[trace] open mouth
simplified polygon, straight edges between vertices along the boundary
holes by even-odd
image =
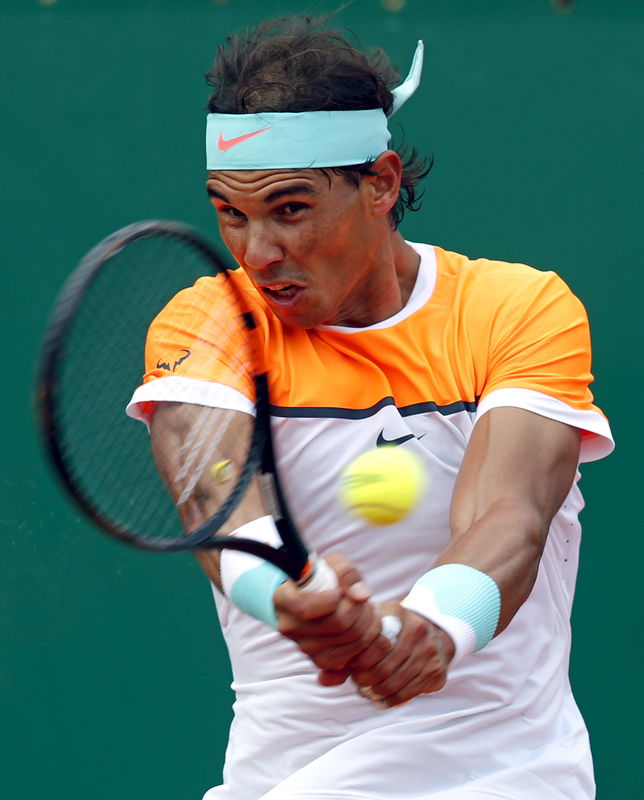
[[[269,287],[265,285],[262,289],[269,297],[280,300],[284,300],[292,298],[301,290],[301,287],[291,284],[275,284]]]

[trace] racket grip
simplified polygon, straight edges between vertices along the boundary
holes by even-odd
[[[302,591],[311,592],[322,591],[335,588],[338,586],[337,576],[333,569],[322,559],[315,559],[313,568],[310,574],[302,584],[297,584]]]

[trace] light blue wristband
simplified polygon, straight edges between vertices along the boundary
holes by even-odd
[[[272,627],[277,628],[277,618],[273,601],[273,596],[277,588],[288,579],[286,573],[268,562],[263,562],[244,573],[234,582],[229,598],[233,604],[243,611]]]
[[[417,580],[409,594],[402,602],[403,606],[425,617],[448,633],[454,642],[455,653],[451,663],[455,664],[468,654],[482,649],[493,637],[497,627],[501,608],[500,590],[494,580],[487,574],[465,564],[445,564],[430,570]]]
[[[220,556],[220,576],[222,589],[226,597],[241,610],[272,627],[277,628],[277,618],[273,601],[273,596],[277,588],[288,579],[286,573],[270,563],[247,553],[224,549]],[[271,516],[266,515],[241,526],[235,534],[267,543],[273,546],[279,546],[281,540]]]

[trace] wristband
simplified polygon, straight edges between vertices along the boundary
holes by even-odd
[[[253,555],[240,551],[223,549],[220,556],[220,579],[223,593],[236,607],[273,628],[277,628],[277,618],[273,602],[274,591],[289,578],[281,569]],[[236,535],[264,542],[272,546],[279,546],[281,541],[272,517],[266,515],[243,525],[235,531]]]
[[[401,605],[423,616],[442,629],[453,639],[455,651],[450,665],[454,665],[466,656],[483,648],[493,637],[499,620],[501,603],[500,591],[495,581],[486,574],[472,567],[462,564],[445,564],[430,570],[418,579]]]

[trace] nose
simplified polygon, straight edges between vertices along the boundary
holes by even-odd
[[[284,253],[269,225],[248,223],[246,230],[244,260],[245,265],[254,269],[263,269],[282,260]]]

